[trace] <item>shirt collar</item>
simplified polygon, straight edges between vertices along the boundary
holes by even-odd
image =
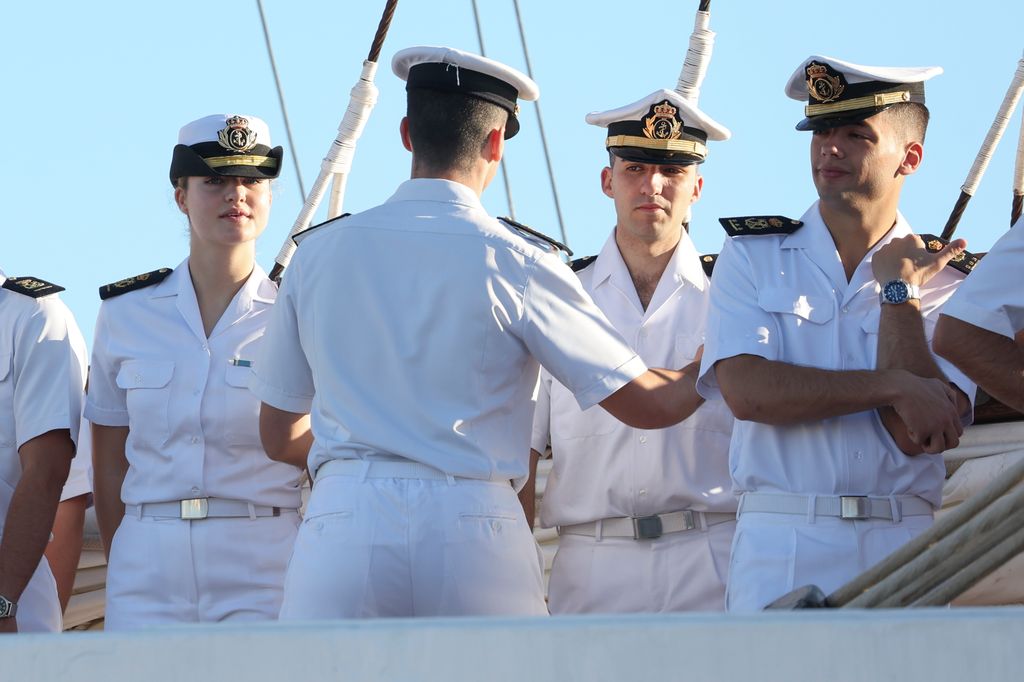
[[[433,178],[414,178],[402,183],[386,203],[402,201],[426,201],[461,204],[483,211],[484,209],[479,196],[469,187],[461,183],[449,180]]]
[[[803,226],[796,231],[786,236],[781,243],[781,248],[826,249],[830,251],[835,251],[835,243],[820,213],[820,202],[816,201],[801,218]],[[893,240],[910,234],[912,230],[909,224],[898,210],[893,228],[870,250],[869,254]]]
[[[707,287],[707,280],[696,249],[688,233],[682,229],[679,241],[661,279],[663,283],[666,277],[670,277],[678,284],[686,280],[702,291]],[[615,239],[614,229],[602,248],[594,265],[594,277],[592,286],[596,288],[617,273],[622,274],[631,287],[633,285]]]
[[[266,273],[258,263],[254,263],[253,270],[250,275],[234,298],[240,310],[249,310],[254,302],[272,304],[276,297],[276,286],[268,277]],[[184,295],[194,298],[194,290],[188,267],[189,259],[187,256],[164,280],[153,287],[149,298],[159,298]]]

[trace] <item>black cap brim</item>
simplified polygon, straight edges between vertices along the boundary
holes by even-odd
[[[695,165],[703,163],[705,159],[688,153],[645,149],[637,147],[621,146],[608,147],[608,151],[618,158],[628,161],[650,164],[665,165]]]
[[[172,185],[178,178],[191,176],[204,177],[222,176],[229,177],[246,177],[266,179],[278,178],[281,170],[283,155],[283,146],[278,146],[271,149],[263,145],[258,145],[248,153],[242,154],[228,152],[215,143],[202,143],[194,146],[179,144],[174,147],[169,174]],[[217,166],[211,166],[206,159],[215,157],[221,161]],[[252,157],[262,157],[267,160],[255,164]],[[238,163],[230,163],[230,157],[238,157]],[[216,149],[207,149],[207,145],[213,145]]]

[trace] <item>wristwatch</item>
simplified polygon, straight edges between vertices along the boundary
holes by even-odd
[[[920,299],[920,290],[918,286],[901,279],[897,279],[889,281],[882,286],[880,294],[880,302],[883,304],[901,304],[913,299]]]
[[[0,619],[5,619],[15,617],[17,610],[17,603],[8,599],[0,594]]]

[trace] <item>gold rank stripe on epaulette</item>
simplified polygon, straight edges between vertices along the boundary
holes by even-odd
[[[352,215],[351,213],[346,212],[336,217],[315,225],[309,227],[297,233],[291,237],[292,241],[297,245],[314,231],[333,222],[333,221],[342,219]]]
[[[2,288],[33,298],[39,298],[64,291],[63,287],[38,278],[30,277],[15,277],[11,278],[7,278],[3,284]]]
[[[170,268],[160,268],[160,269],[121,280],[99,287],[99,294],[102,301],[126,293],[154,285],[162,281],[174,270]]]
[[[700,257],[701,264],[706,276],[711,279],[713,270],[719,254],[705,254]]]
[[[514,220],[508,217],[498,217],[498,220],[512,228],[520,231],[526,234],[542,240],[549,244],[556,249],[564,252],[570,259],[573,255],[572,250],[566,245],[544,234]]]
[[[584,269],[596,261],[598,257],[597,255],[592,255],[594,256],[583,257],[573,260],[569,264],[571,268],[574,272],[578,272]]]
[[[747,216],[741,217],[720,218],[719,221],[730,237],[765,235],[790,234],[794,232],[803,225],[802,221],[792,219],[782,216]]]
[[[947,263],[947,266],[955,269],[967,275],[971,273],[980,260],[983,254],[975,254],[965,250]],[[949,242],[938,236],[930,234],[920,234],[919,237],[924,241],[926,249],[930,252],[934,253],[942,250]]]

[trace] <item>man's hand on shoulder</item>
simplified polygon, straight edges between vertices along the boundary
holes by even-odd
[[[879,249],[872,258],[872,268],[876,281],[883,285],[888,282],[901,279],[913,285],[922,286],[943,269],[949,261],[965,251],[968,242],[962,239],[953,240],[941,250],[933,253],[928,250],[919,235],[911,234],[894,240]]]

